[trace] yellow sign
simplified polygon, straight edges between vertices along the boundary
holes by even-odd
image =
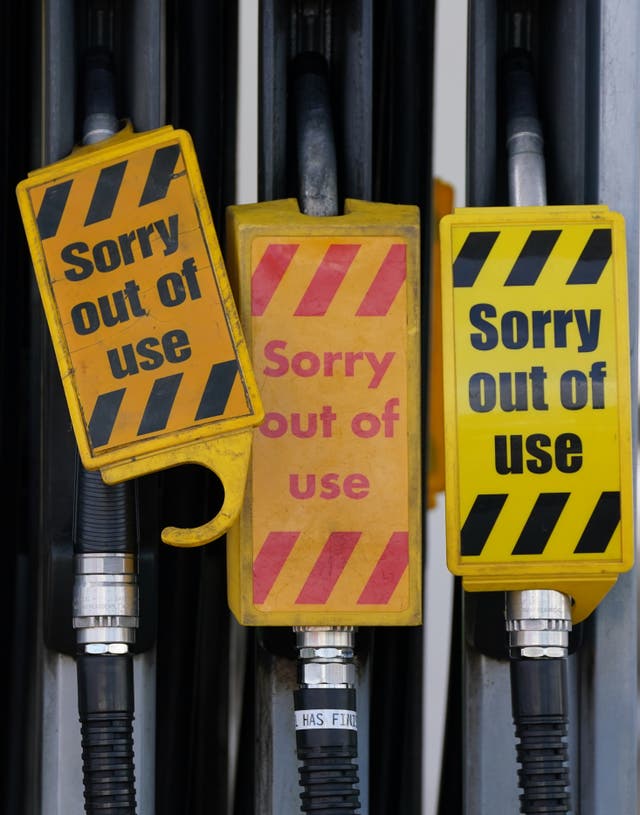
[[[230,607],[242,624],[417,624],[420,620],[421,532],[419,321],[418,316],[419,222],[417,208],[348,201],[344,216],[313,218],[299,213],[295,200],[228,208],[229,265],[237,274],[239,306],[266,412],[264,422],[256,433],[245,507],[228,537]]]
[[[230,447],[248,457],[249,435],[215,444],[215,438],[248,430],[261,421],[262,409],[189,135],[169,127],[133,136],[129,130],[95,147],[79,149],[69,158],[34,173],[18,185],[18,198],[83,465],[89,469],[101,469],[104,480],[112,483],[187,461],[201,463],[217,472],[234,494],[247,475],[230,472],[237,466],[225,460]],[[186,540],[169,532],[170,542],[178,544],[202,543],[213,532],[222,535],[230,507],[226,507],[216,526]]]
[[[633,564],[633,520],[628,308],[623,217],[601,206],[575,207],[461,209],[442,220],[443,278],[443,325],[445,396],[447,540],[449,569],[464,577],[465,589],[555,588],[575,597],[575,621],[589,613],[621,573]]]
[[[435,507],[437,493],[444,491],[445,485],[443,367],[441,300],[441,253],[439,235],[439,225],[442,218],[453,211],[454,192],[453,187],[435,178],[433,199],[434,217],[430,302],[430,346],[428,380],[428,457],[427,480],[427,505],[430,509]]]

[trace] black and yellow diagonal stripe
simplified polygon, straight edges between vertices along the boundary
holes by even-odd
[[[553,261],[553,251],[563,231],[558,229],[532,229],[526,238],[522,247],[515,257],[503,285],[508,286],[535,286],[542,270],[546,264]],[[484,267],[490,260],[491,253],[501,233],[497,231],[474,231],[469,233],[453,264],[453,286],[457,288],[469,288],[475,285]],[[612,245],[610,228],[593,228],[588,235],[582,249],[565,281],[566,285],[596,285],[604,268],[611,257]]]
[[[515,556],[543,555],[570,496],[569,492],[551,492],[538,494],[528,515],[524,515],[522,526],[511,530],[513,535],[511,554]],[[605,554],[620,520],[620,491],[602,491],[593,507],[582,505],[578,511],[583,522],[575,528],[579,539],[572,552],[578,554]],[[496,494],[480,493],[476,497],[461,529],[460,552],[463,557],[480,557],[502,510],[509,498],[507,494]],[[572,522],[577,525],[575,509]]]
[[[108,220],[113,216],[129,164],[128,160],[113,163],[101,168],[82,226],[88,226]],[[141,207],[166,198],[170,183],[174,179],[176,164],[180,155],[180,147],[177,143],[158,148],[154,152],[137,206]],[[74,204],[72,195],[73,179],[67,179],[47,187],[36,217],[41,240],[46,240],[56,236],[66,209]],[[128,197],[120,195],[120,205],[126,207],[130,210],[132,203]]]

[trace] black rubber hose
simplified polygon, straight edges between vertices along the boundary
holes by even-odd
[[[85,117],[97,114],[106,114],[115,116],[115,85],[112,53],[105,47],[96,46],[88,50],[85,55],[85,65],[84,70],[85,84],[84,93]]]
[[[136,804],[133,750],[133,720],[134,712],[132,659],[130,655],[98,655],[84,654],[77,657],[78,703],[81,725],[85,807],[86,815],[136,815]]]
[[[507,121],[523,117],[538,120],[538,110],[533,68],[533,61],[530,52],[520,48],[515,48],[507,52],[503,60],[503,69],[505,80],[505,97],[507,109]]]
[[[134,488],[130,483],[111,485],[105,484],[99,472],[86,470],[78,462],[77,471],[76,499],[74,540],[74,550],[76,554],[97,554],[101,553],[136,554],[137,538]]]
[[[357,742],[355,688],[302,688],[294,691],[294,703],[296,714],[296,741],[298,758],[301,762],[299,777],[303,791],[300,795],[302,812],[317,815],[352,815],[359,810],[358,770],[354,760],[357,756]]]
[[[566,684],[566,658],[551,659],[520,659],[511,661],[511,682],[513,715],[517,740],[518,775],[520,790],[520,812],[526,815],[568,815],[571,805],[567,735],[568,724]]]

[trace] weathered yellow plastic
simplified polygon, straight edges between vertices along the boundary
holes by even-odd
[[[166,528],[161,535],[165,542],[178,546],[202,545],[223,535],[238,514],[243,500],[253,429],[263,419],[263,410],[189,133],[168,127],[135,135],[128,124],[119,134],[97,145],[78,148],[66,159],[34,172],[17,186],[18,200],[82,463],[88,470],[100,470],[105,483],[115,483],[187,462],[203,465],[218,474],[225,491],[223,508],[211,522],[194,529]]]
[[[420,454],[419,214],[417,208],[347,200],[343,216],[315,217],[301,214],[294,199],[233,207],[227,209],[228,266],[265,410],[265,420],[255,435],[245,505],[227,537],[229,606],[240,623],[247,625],[415,625],[421,621],[421,512],[423,489]]]
[[[445,491],[445,479],[444,408],[443,383],[443,359],[441,307],[441,253],[439,227],[442,218],[453,211],[454,192],[453,187],[439,179],[434,179],[433,209],[434,219],[430,300],[430,336],[428,382],[428,436],[427,453],[428,457],[427,478],[427,508],[435,508],[437,494]]]
[[[618,574],[631,568],[634,560],[630,369],[626,255],[623,217],[603,206],[458,209],[441,221],[446,464],[447,555],[449,570],[463,577],[463,587],[471,592],[546,588],[560,591],[572,597],[574,622],[586,618],[615,583]]]

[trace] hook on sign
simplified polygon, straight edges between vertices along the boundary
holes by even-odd
[[[154,469],[167,469],[184,464],[202,465],[214,473],[220,480],[224,489],[224,498],[221,508],[212,520],[198,527],[184,528],[170,526],[163,529],[161,536],[163,542],[176,547],[191,547],[203,545],[222,537],[233,524],[240,512],[243,502],[252,442],[252,431],[246,431],[207,440],[168,451],[155,457]],[[101,474],[105,483],[113,484],[148,472],[148,463],[142,462],[127,462],[103,468]]]

